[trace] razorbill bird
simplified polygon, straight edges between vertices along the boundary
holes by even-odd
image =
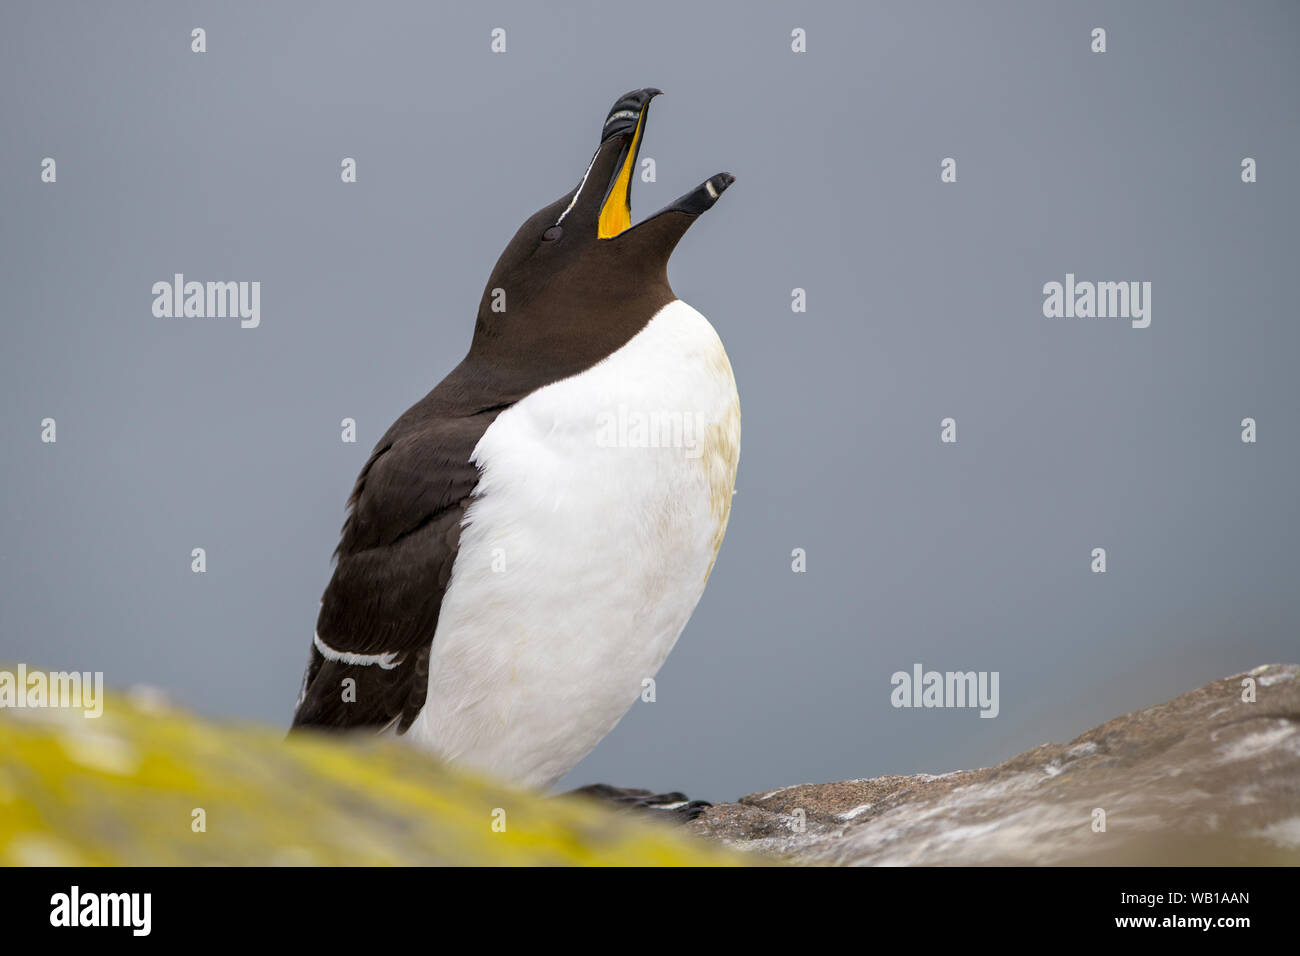
[[[719,337],[703,315],[675,297],[667,277],[667,259],[686,230],[735,180],[720,172],[638,225],[630,222],[630,188],[655,88],[621,96],[605,119],[598,148],[574,189],[527,220],[506,247],[486,283],[468,355],[439,385],[402,415],[379,441],[354,486],[332,577],[325,591],[293,726],[392,732],[444,759],[534,787],[549,787],[585,756],[619,721],[661,666],[700,599],[727,527],[739,454],[740,410],[732,369]]]

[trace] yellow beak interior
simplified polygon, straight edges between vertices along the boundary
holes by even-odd
[[[643,109],[640,115],[631,145],[600,213],[598,221],[598,236],[602,239],[614,238],[631,227],[630,195],[629,187],[647,112]]]

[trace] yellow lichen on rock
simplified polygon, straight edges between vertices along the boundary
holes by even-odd
[[[285,736],[275,729],[216,725],[179,711],[109,695],[101,718],[87,718],[71,709],[0,709],[0,865],[728,865],[744,860],[693,840],[665,825],[616,814],[591,802],[523,792],[442,766],[395,742],[368,737]]]

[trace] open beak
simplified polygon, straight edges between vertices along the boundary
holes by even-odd
[[[631,186],[644,133],[650,101],[663,92],[653,88],[646,88],[623,95],[611,108],[602,131],[602,146],[617,138],[621,141],[620,153],[600,208],[597,223],[598,238],[613,239],[631,228]],[[696,216],[710,208],[721,194],[736,178],[730,174],[720,172],[654,215],[674,210]]]
[[[598,220],[598,237],[602,239],[614,238],[631,227],[631,184],[644,131],[650,101],[662,92],[651,87],[627,94],[619,99],[610,110],[602,131],[602,144],[618,137],[622,142],[621,151],[600,209]]]

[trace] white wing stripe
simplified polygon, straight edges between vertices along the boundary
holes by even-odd
[[[324,658],[331,661],[340,662],[351,665],[360,665],[364,666],[378,664],[382,669],[390,670],[398,666],[395,660],[397,656],[395,652],[389,652],[371,655],[360,654],[337,650],[327,645],[315,633],[314,638],[314,645]]]

